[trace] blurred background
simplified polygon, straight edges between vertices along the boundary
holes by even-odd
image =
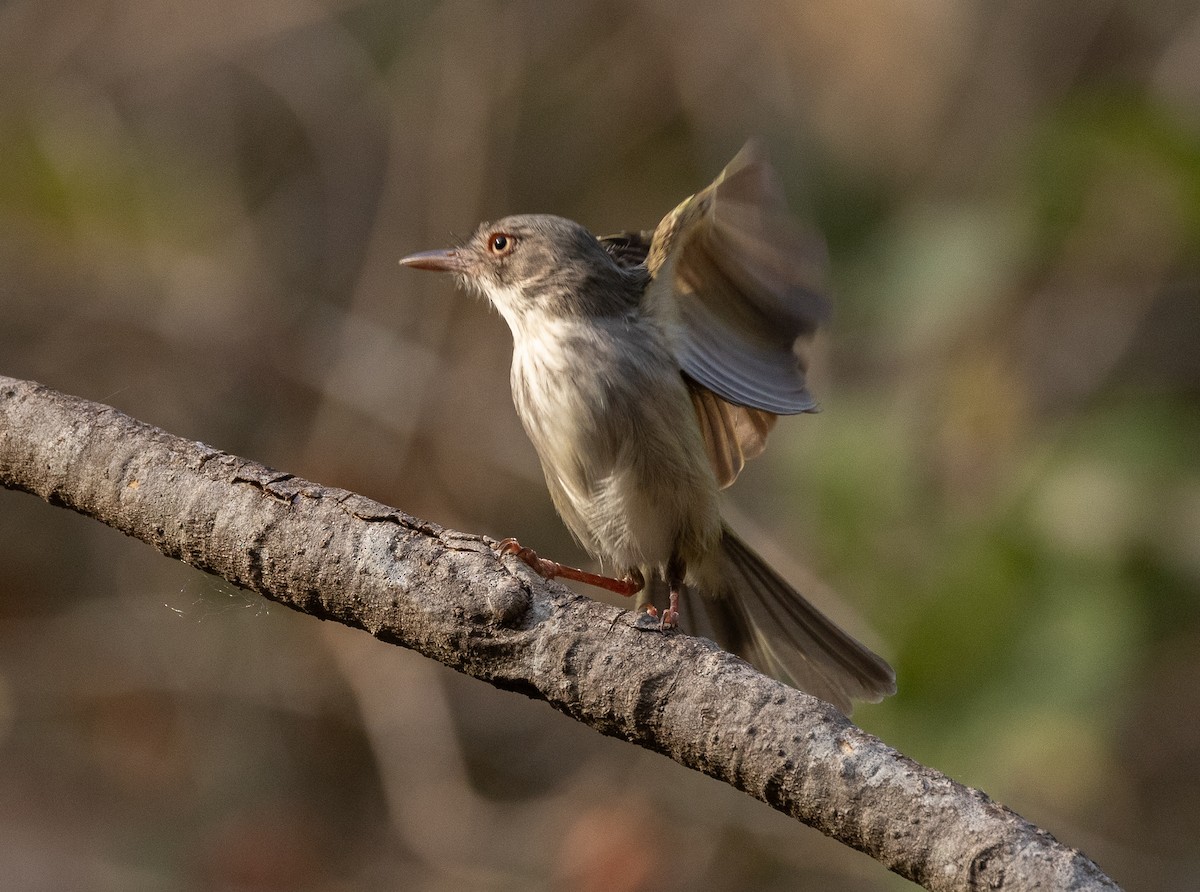
[[[854,718],[900,750],[992,795],[1090,855],[1130,891],[1199,888],[1200,792],[1200,5],[1194,0],[1029,3],[871,0],[721,2],[235,2],[7,0],[0,16],[0,372],[108,403],[171,431],[474,533],[512,535],[561,560],[583,559],[556,518],[508,397],[509,334],[497,315],[441,278],[399,269],[398,257],[466,237],[480,220],[533,210],[572,216],[598,233],[652,225],[680,199],[707,183],[750,135],[763,138],[797,210],[828,236],[837,310],[812,371],[822,413],[784,421],[728,498],[735,525],[830,611],[895,663],[900,693]],[[724,786],[363,634],[300,616],[204,576],[106,528],[18,493],[0,493],[0,873],[9,889],[831,889],[911,889],[877,865]]]

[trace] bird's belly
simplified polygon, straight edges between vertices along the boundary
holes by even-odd
[[[707,459],[694,412],[676,366],[640,364],[612,376],[571,375],[553,367],[553,353],[520,351],[514,354],[513,391],[518,412],[539,455],[556,509],[576,537],[592,554],[619,570],[663,568],[674,555],[695,563],[714,546],[720,535],[716,482]],[[606,357],[598,356],[584,368],[602,367]]]
[[[695,509],[704,499],[688,500],[685,485],[671,488],[660,485],[662,481],[648,480],[627,465],[596,481],[587,496],[573,506],[585,520],[590,550],[619,569],[638,567],[664,567],[678,547],[679,542],[703,527],[705,518]]]

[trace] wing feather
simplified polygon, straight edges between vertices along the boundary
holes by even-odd
[[[679,205],[656,229],[645,263],[653,276],[651,304],[668,305],[678,333],[676,348],[682,369],[697,382],[729,402],[779,415],[813,411],[816,405],[805,384],[805,362],[796,352],[797,339],[808,338],[829,315],[829,303],[824,293],[826,255],[820,238],[800,227],[788,211],[779,179],[758,146],[748,143],[711,186]]]
[[[601,244],[621,267],[645,266],[653,278],[646,300],[648,311],[658,313],[669,326],[714,473],[721,488],[732,484],[748,460],[761,453],[778,415],[817,411],[805,382],[806,361],[796,350],[829,315],[829,300],[824,296],[825,254],[821,238],[802,228],[788,212],[779,179],[757,144],[749,143],[710,186],[681,203],[652,231],[627,231],[600,238]]]
[[[709,459],[719,486],[724,488],[732,484],[748,460],[758,456],[765,448],[767,436],[777,419],[776,415],[764,411],[729,403],[684,375],[696,413]]]

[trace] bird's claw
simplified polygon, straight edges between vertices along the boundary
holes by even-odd
[[[664,630],[676,627],[679,616],[679,594],[677,590],[672,588],[669,598],[669,605],[663,613],[660,623],[660,629]]]
[[[659,620],[657,626],[660,631],[665,631],[677,626],[679,615],[677,608],[677,599],[675,599],[669,607],[660,614],[659,610],[653,605],[646,605],[643,612],[650,618]]]
[[[531,548],[521,545],[517,539],[511,537],[500,541],[496,545],[494,550],[501,555],[513,555],[524,562],[545,579],[552,579],[559,575],[561,567],[555,562],[540,558],[536,551]]]

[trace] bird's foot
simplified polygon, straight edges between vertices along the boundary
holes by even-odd
[[[671,590],[670,596],[669,605],[662,615],[660,622],[660,628],[664,630],[669,628],[673,628],[677,626],[679,615],[678,607],[679,605],[679,596],[677,591]]]
[[[651,604],[645,605],[643,609],[646,615],[652,619],[659,619],[658,627],[661,632],[668,629],[677,627],[679,615],[678,606],[678,594],[672,593],[670,604],[660,615],[658,608]]]
[[[511,554],[522,560],[544,578],[548,579],[561,578],[571,579],[608,590],[625,597],[630,597],[638,593],[645,585],[639,573],[632,573],[621,579],[596,574],[540,557],[533,549],[523,546],[515,538],[507,538],[497,543],[495,549],[500,555]]]

